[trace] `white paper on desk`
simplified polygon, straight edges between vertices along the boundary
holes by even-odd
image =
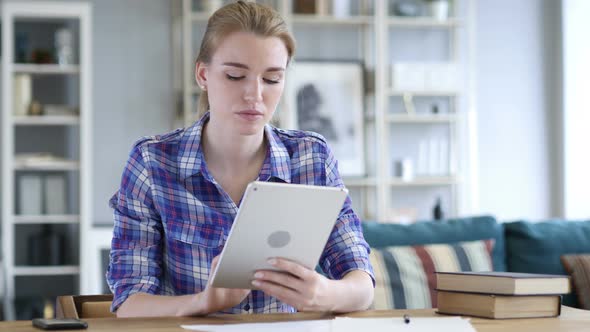
[[[437,317],[411,318],[407,325],[402,317],[388,318],[359,318],[337,317],[333,320],[331,332],[346,332],[369,331],[394,331],[429,332],[433,331],[442,332],[477,332],[467,319],[463,319],[460,317]]]
[[[286,332],[348,332],[369,331],[374,332],[385,331],[389,332],[394,331],[428,332],[432,331],[443,332],[476,332],[469,320],[458,317],[411,318],[409,325],[405,323],[402,317],[390,318],[360,318],[338,317],[332,320],[318,320],[260,323],[245,323],[221,325],[181,325],[183,329],[196,330],[206,332],[245,332],[249,331],[266,332],[273,332],[277,331]]]
[[[265,332],[274,332],[278,331],[285,332],[332,332],[331,328],[332,320],[309,320],[305,321],[274,322],[262,323],[241,323],[237,324],[215,325],[181,325],[182,328],[190,330],[196,330],[204,332],[246,332],[250,331]]]

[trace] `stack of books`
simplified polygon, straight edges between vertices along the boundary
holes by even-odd
[[[570,292],[569,276],[519,273],[503,272],[437,272],[437,300],[438,312],[443,314],[464,315],[497,319],[512,318],[553,317],[560,315],[561,305],[561,296]]]

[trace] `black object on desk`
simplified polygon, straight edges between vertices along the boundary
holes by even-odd
[[[85,329],[89,326],[86,322],[78,319],[50,319],[36,318],[32,320],[32,325],[38,328],[45,330],[54,330],[75,329]]]

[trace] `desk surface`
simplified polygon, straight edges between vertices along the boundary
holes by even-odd
[[[181,331],[188,331],[181,328],[180,324],[205,324],[234,322],[238,323],[251,322],[286,321],[317,319],[328,319],[334,316],[327,313],[298,313],[294,314],[239,315],[229,315],[221,317],[193,317],[177,318],[173,317],[159,318],[132,318],[120,319],[114,318],[86,319],[89,326],[87,331],[121,331],[125,332],[144,331],[150,332]],[[542,331],[569,331],[573,332],[590,331],[590,311],[563,307],[561,316],[554,318],[520,319],[498,320],[471,318],[472,324],[478,332],[499,331],[537,332]],[[436,314],[433,309],[417,310],[368,311],[353,313],[345,315],[351,317],[394,317],[406,314],[415,317],[431,317],[442,316]],[[33,327],[30,321],[6,321],[0,323],[0,331],[24,332],[29,331],[37,332],[42,331]]]

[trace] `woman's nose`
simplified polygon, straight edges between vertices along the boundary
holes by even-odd
[[[252,81],[248,83],[245,90],[244,99],[251,102],[257,102],[262,100],[262,91],[263,87],[261,82],[257,79]]]

